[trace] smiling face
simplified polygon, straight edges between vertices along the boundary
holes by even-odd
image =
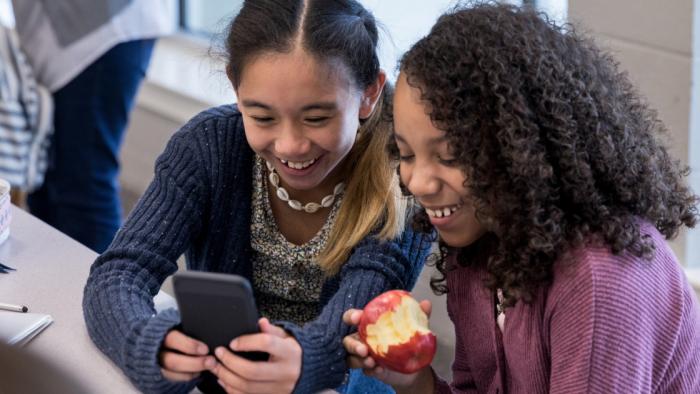
[[[450,151],[445,133],[434,126],[428,114],[429,109],[420,98],[420,90],[409,85],[406,80],[405,75],[400,74],[396,87],[393,112],[395,127],[395,136],[400,156],[400,176],[403,183],[425,209],[433,225],[438,231],[442,240],[451,247],[462,247],[470,245],[481,237],[485,230],[475,217],[474,208],[470,201],[468,189],[465,185],[466,178]]]
[[[328,192],[339,181],[344,180],[339,165],[350,151],[355,141],[360,119],[369,116],[375,103],[356,85],[347,69],[338,62],[319,62],[303,50],[296,49],[288,53],[267,53],[257,57],[244,67],[237,92],[239,107],[243,115],[246,138],[252,149],[275,167],[280,176],[283,185],[301,195],[313,189]]]

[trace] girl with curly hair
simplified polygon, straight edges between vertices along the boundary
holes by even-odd
[[[436,227],[442,248],[436,265],[442,275],[431,282],[435,291],[447,292],[447,308],[457,334],[452,384],[447,384],[428,367],[412,375],[401,375],[378,366],[355,335],[344,338],[350,364],[391,384],[399,393],[464,392],[632,392],[679,393],[700,392],[700,314],[697,299],[665,239],[672,239],[683,226],[693,227],[697,221],[696,197],[683,182],[688,171],[679,167],[658,139],[664,128],[612,59],[589,40],[531,10],[504,5],[480,4],[450,11],[403,57],[394,100],[395,144],[392,151],[399,156],[401,181],[425,210],[418,224]],[[349,309],[343,317],[347,324],[357,324],[363,312]],[[429,302],[421,304],[429,312]]]

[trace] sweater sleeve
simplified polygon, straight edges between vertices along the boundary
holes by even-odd
[[[188,392],[193,388],[194,382],[176,383],[166,380],[161,374],[157,354],[166,333],[181,321],[178,312],[172,309],[156,314],[152,300],[159,290],[163,281],[177,270],[176,261],[202,226],[203,208],[203,184],[205,178],[196,162],[196,158],[191,149],[193,141],[188,141],[186,127],[174,136],[156,163],[154,179],[107,250],[93,264],[84,290],[83,301],[84,316],[89,334],[97,347],[119,366],[133,383],[143,392]]]
[[[607,252],[589,252],[574,273],[551,288],[550,297],[553,301],[547,308],[545,317],[549,319],[551,362],[550,393],[622,392],[658,392],[660,383],[684,374],[682,364],[687,364],[680,355],[687,354],[690,346],[682,334],[684,322],[692,306],[683,285],[682,274],[675,261],[644,261],[629,257],[613,257]]]
[[[438,376],[433,369],[434,387],[434,392],[437,394],[445,394],[458,393],[462,394],[471,393],[477,393],[476,385],[470,371],[461,338],[458,334],[455,339],[455,347],[457,350],[455,353],[455,359],[452,366],[453,378],[451,385],[439,376]]]
[[[342,314],[350,308],[362,308],[375,296],[387,290],[396,288],[409,290],[414,286],[430,248],[430,244],[424,234],[406,230],[399,239],[392,241],[379,241],[370,236],[358,245],[341,270],[339,288],[329,301],[315,320],[301,327],[288,322],[277,322],[296,338],[302,349],[302,367],[300,377],[295,387],[294,393],[308,393],[338,387],[343,381],[347,368],[345,360],[346,354],[341,340],[354,329],[342,322]]]

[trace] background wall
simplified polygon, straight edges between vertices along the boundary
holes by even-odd
[[[697,117],[691,130],[691,112],[698,116],[699,107],[697,91],[698,87],[697,79],[693,81],[693,61],[697,65],[700,50],[693,51],[693,45],[698,46],[698,0],[649,1],[629,0],[569,0],[569,20],[576,25],[581,24],[595,37],[600,44],[611,49],[642,94],[646,96],[652,107],[657,109],[660,117],[670,131],[667,141],[673,155],[686,165],[691,165],[698,170],[694,171],[690,180],[695,190],[700,190],[700,159],[697,151],[700,147],[700,142],[696,140],[698,132]],[[683,233],[671,244],[679,259],[687,265],[700,265],[700,240],[695,229],[690,235]],[[695,90],[695,101],[691,103],[691,92]],[[694,17],[696,33],[693,43],[693,25]],[[696,78],[700,76],[696,71]]]

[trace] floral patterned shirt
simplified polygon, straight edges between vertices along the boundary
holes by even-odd
[[[263,159],[256,155],[253,173],[253,184],[251,230],[251,243],[253,250],[253,285],[260,314],[272,320],[285,320],[301,325],[315,318],[319,312],[319,299],[324,278],[324,274],[316,259],[327,243],[328,237],[342,200],[343,194],[338,196],[331,207],[331,211],[324,225],[314,237],[305,244],[297,245],[289,242],[279,230],[271,208],[268,196],[269,183],[267,179],[268,173]]]

